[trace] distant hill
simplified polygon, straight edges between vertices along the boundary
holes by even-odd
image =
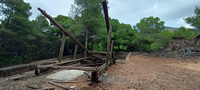
[[[173,31],[178,30],[178,28],[166,26],[165,30],[170,30],[168,31],[175,32]]]

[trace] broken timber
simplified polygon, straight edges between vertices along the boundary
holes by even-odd
[[[105,17],[106,25],[107,29],[107,33],[109,33],[110,27],[109,20],[108,11],[107,2],[104,0],[102,3]]]
[[[68,36],[75,42],[77,43],[75,44],[77,44],[86,51],[86,52],[94,57],[101,59],[102,58],[92,55],[91,52],[86,48],[85,47],[82,43],[81,43],[73,36],[67,31],[66,32],[65,28],[61,25],[55,20],[50,16],[43,10],[39,8],[37,9],[46,17],[55,25],[62,31],[63,31],[64,34]]]
[[[114,62],[113,46],[113,42],[111,38],[112,27],[111,27],[109,23],[107,3],[108,2],[104,1],[102,3],[104,11],[105,18],[107,31],[108,35],[108,40],[107,45],[106,52],[100,52],[99,54],[106,54],[106,59],[104,59],[100,57],[93,55],[99,53],[89,51],[87,48],[87,46],[88,40],[87,42],[88,37],[87,37],[88,32],[86,29],[86,37],[85,46],[81,43],[73,36],[67,31],[65,30],[63,26],[58,23],[50,16],[44,11],[42,9],[38,8],[39,11],[45,16],[55,25],[66,35],[70,37],[74,42],[82,48],[84,49],[86,53],[84,55],[84,57],[86,57],[86,54],[87,53],[92,56],[95,57],[96,60],[92,63],[87,63],[86,61],[86,64],[84,63],[86,66],[100,66],[98,67],[94,67],[72,66],[59,66],[62,65],[71,65],[79,62],[80,60],[83,63],[86,58],[85,58],[80,59],[71,61],[63,62],[58,63],[53,65],[38,65],[38,69],[44,68],[59,69],[72,69],[88,71],[92,71],[91,78],[92,81],[97,82],[102,81],[105,76],[105,70],[107,70],[110,65],[111,67],[112,59],[114,64],[115,60]],[[98,63],[100,62],[96,63],[96,62],[99,58],[100,59],[104,62]],[[76,57],[76,51],[77,47],[75,47],[74,60]],[[105,62],[103,61],[106,60]],[[94,59],[93,57],[92,59]]]
[[[107,47],[106,62],[106,69],[107,71],[108,67],[109,64],[107,63],[111,61],[109,61],[111,58],[109,56],[110,51],[111,47],[110,49],[111,44],[110,46],[111,42],[110,44],[111,40],[111,36],[112,28],[110,28],[108,36]]]

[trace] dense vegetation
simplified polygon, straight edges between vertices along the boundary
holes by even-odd
[[[58,57],[59,50],[62,34],[60,30],[52,24],[48,22],[46,18],[42,15],[38,15],[36,19],[31,21],[29,18],[31,15],[30,11],[31,7],[29,3],[26,3],[22,0],[1,0],[0,5],[0,16],[2,17],[0,22],[0,67],[13,64],[30,62],[32,60],[37,60]],[[120,51],[124,50],[129,51],[142,51],[155,50],[166,45],[170,41],[172,37],[176,36],[180,36],[184,37],[188,39],[194,38],[198,33],[200,29],[200,8],[196,6],[195,12],[195,16],[186,18],[185,21],[195,27],[194,30],[181,27],[177,30],[173,32],[165,29],[164,21],[162,21],[157,17],[152,16],[144,18],[134,26],[132,26],[129,24],[120,23],[117,19],[110,18],[110,23],[112,27],[112,37],[114,41],[114,51]],[[84,44],[85,38],[85,31],[88,30],[89,32],[89,40],[88,47],[90,50],[101,51],[105,51],[107,36],[106,28],[104,18],[102,11],[101,2],[103,0],[75,0],[74,4],[71,8],[70,15],[66,16],[58,15],[55,19],[64,26],[64,27]],[[75,43],[66,36],[65,50],[64,55],[73,54],[75,45]],[[83,53],[83,49],[78,49],[78,53]]]

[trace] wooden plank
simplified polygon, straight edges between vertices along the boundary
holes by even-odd
[[[51,81],[47,82],[53,85],[57,86],[66,90],[69,90],[69,88],[63,85],[55,83]]]
[[[63,32],[61,44],[60,46],[59,57],[59,62],[63,61],[62,60],[64,48],[65,43],[65,39],[66,37],[64,33]]]
[[[111,51],[110,56],[110,65],[111,67],[111,63],[113,59],[113,39],[111,42],[111,46],[110,51],[111,49],[110,53]]]
[[[111,37],[112,27],[110,27],[109,34],[108,35],[107,48],[106,61],[106,71],[108,68],[108,64],[109,66],[108,62],[109,64],[109,57],[110,47]]]
[[[72,59],[76,59],[77,51],[78,45],[76,43],[74,53],[74,58]]]
[[[52,66],[42,65],[38,65],[38,68],[41,69],[61,69],[74,70],[78,70],[91,71],[95,71],[96,69],[97,68],[89,67],[85,67],[71,66]]]

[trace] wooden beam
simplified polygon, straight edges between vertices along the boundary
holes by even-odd
[[[109,20],[108,9],[106,0],[104,0],[102,3],[103,8],[105,17],[106,25],[107,29],[107,33],[109,33],[110,27]]]
[[[114,65],[116,63],[115,58],[115,52],[114,54],[113,49],[114,41],[112,39],[111,47],[112,45],[111,50],[111,51],[113,63]]]
[[[111,42],[111,46],[110,51],[111,49],[110,53],[111,51],[110,56],[110,65],[111,67],[111,63],[113,59],[113,39]]]
[[[52,66],[42,65],[38,65],[38,68],[41,69],[61,69],[74,70],[78,70],[91,71],[95,71],[96,69],[97,68],[90,67],[86,67],[72,66]]]
[[[43,10],[40,8],[37,9],[46,17],[56,26],[62,31],[63,31],[65,35],[69,36],[69,38],[70,38],[82,48],[89,54],[94,57],[101,59],[100,57],[97,57],[91,54],[89,50],[86,48],[85,47],[80,41],[73,36],[72,35],[72,34],[65,30],[65,28],[54,19]]]
[[[72,59],[76,59],[77,51],[78,45],[76,43],[74,53],[74,58]]]
[[[109,34],[108,35],[107,48],[106,61],[106,71],[108,68],[108,64],[109,66],[108,62],[109,64],[109,57],[110,49],[111,37],[112,27],[110,27]]]
[[[59,57],[59,62],[63,61],[62,60],[64,48],[65,43],[65,39],[66,37],[64,33],[63,32],[61,44],[60,46]]]
[[[91,59],[91,57],[87,57],[85,58],[81,58],[73,60],[66,61],[60,62],[62,63],[58,63],[55,65],[64,65],[69,63],[78,62],[82,60],[89,59]]]
[[[85,35],[85,47],[87,50],[88,40],[88,30],[86,30]],[[87,54],[85,50],[84,55],[84,57],[87,57]]]
[[[90,51],[87,49],[85,47],[81,42],[80,44],[80,40],[79,42],[73,35],[72,37],[72,34],[65,30],[65,28],[54,19],[43,10],[40,8],[37,9],[46,17],[56,26],[62,31],[64,32],[64,34],[68,36],[82,48],[88,53],[90,54]]]

